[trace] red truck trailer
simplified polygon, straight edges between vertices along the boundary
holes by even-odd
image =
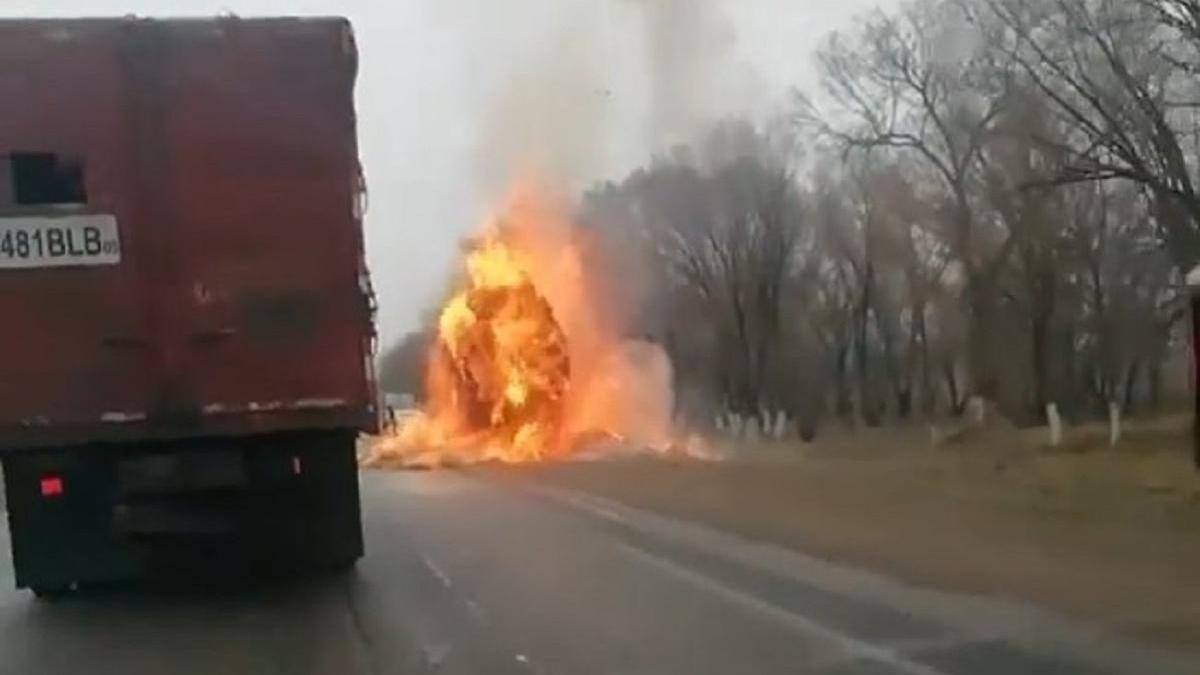
[[[0,20],[0,415],[0,443],[16,582],[43,596],[90,582],[174,569],[193,561],[347,566],[363,554],[354,443],[359,432],[375,428],[378,419],[373,368],[373,298],[364,259],[361,219],[362,188],[353,97],[357,53],[350,25],[344,19],[229,19],[206,20]]]

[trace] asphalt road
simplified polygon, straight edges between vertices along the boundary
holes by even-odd
[[[562,492],[517,478],[501,479],[448,473],[365,473],[364,488],[368,554],[351,574],[252,587],[99,590],[52,605],[13,590],[7,538],[0,539],[0,673],[102,674],[185,673],[543,673],[686,674],[717,673],[921,674],[1196,673],[1186,659],[1136,648],[1024,606],[924,591],[775,548],[753,544],[700,526],[667,520],[584,495]]]

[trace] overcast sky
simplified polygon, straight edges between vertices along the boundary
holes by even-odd
[[[566,144],[569,138],[583,138],[554,168],[570,174],[576,184],[619,174],[645,160],[663,136],[653,88],[668,88],[671,95],[690,96],[673,78],[682,77],[703,94],[703,104],[688,105],[702,115],[758,113],[781,106],[792,86],[812,86],[810,55],[824,33],[848,26],[864,9],[896,0],[144,0],[0,0],[0,16],[147,15],[344,15],[355,24],[361,57],[358,97],[361,149],[371,193],[366,235],[368,256],[380,301],[380,328],[387,343],[416,326],[420,313],[440,296],[454,262],[459,239],[485,215],[514,144]],[[664,42],[674,44],[680,31],[701,30],[719,54],[719,62],[687,57],[690,73],[656,72],[652,61]],[[656,5],[673,5],[673,14],[656,16],[659,25],[648,28]],[[524,129],[513,116],[529,115],[529,107],[542,108]],[[690,16],[693,10],[707,15],[694,22]]]

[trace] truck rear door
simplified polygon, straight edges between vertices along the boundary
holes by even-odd
[[[0,430],[0,441],[15,436],[44,440],[50,432],[144,418],[157,383],[153,353],[147,347],[150,340],[143,273],[148,242],[140,236],[137,200],[130,199],[132,167],[128,160],[130,132],[122,70],[105,28],[65,32],[46,22],[0,22],[0,159]]]
[[[167,177],[172,225],[169,232],[177,279],[175,301],[168,303],[169,325],[187,329],[173,336],[190,360],[180,384],[207,419],[258,413],[277,421],[292,415],[363,408],[366,391],[364,341],[370,322],[359,277],[362,258],[361,227],[354,209],[358,171],[353,102],[355,59],[347,25],[297,20],[260,24],[232,21],[215,30],[177,30],[170,41],[171,89],[167,138],[172,165]]]

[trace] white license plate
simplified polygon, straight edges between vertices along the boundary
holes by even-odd
[[[121,250],[117,222],[115,216],[102,214],[50,217],[31,216],[0,218],[0,269],[20,269],[54,267],[113,265],[120,263]]]

